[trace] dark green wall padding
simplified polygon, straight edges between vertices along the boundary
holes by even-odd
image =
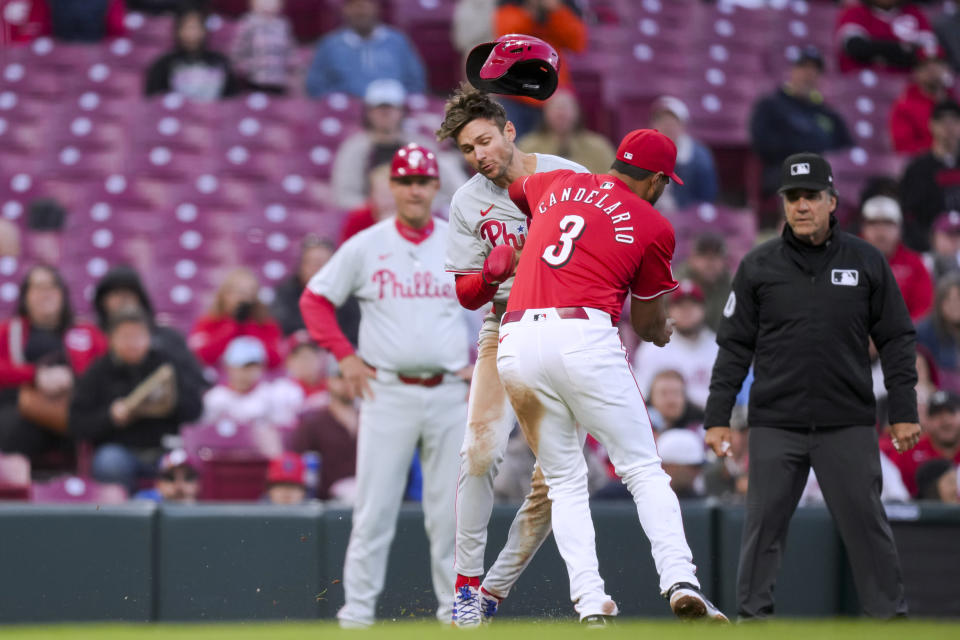
[[[119,620],[132,621],[198,621],[332,618],[343,602],[342,569],[351,520],[350,511],[317,504],[282,508],[261,504],[204,504],[193,506],[158,506],[134,503],[117,507],[0,504],[0,623]],[[786,616],[857,615],[858,605],[843,546],[826,510],[803,507],[793,519],[777,590],[778,614]],[[926,505],[890,509],[912,613],[925,616],[960,616],[960,551],[960,508]],[[648,544],[631,503],[592,504],[600,566],[607,588],[624,616],[667,617],[671,613],[661,595]],[[684,526],[704,589],[725,612],[736,614],[736,577],[743,509],[688,503],[683,505]],[[419,505],[404,505],[390,556],[385,588],[378,605],[378,616],[385,619],[432,616],[436,606],[430,583],[427,544]],[[572,617],[566,572],[552,537],[547,540],[501,608],[501,616]],[[487,552],[488,567],[502,546],[515,508],[498,505],[491,521]]]

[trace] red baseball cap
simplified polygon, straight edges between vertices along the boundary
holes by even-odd
[[[305,479],[305,465],[300,455],[292,452],[285,452],[280,457],[272,459],[269,464],[267,479],[268,484],[283,484],[304,485]]]
[[[391,178],[401,178],[419,176],[431,178],[439,178],[439,171],[436,156],[432,151],[413,142],[397,150],[391,164]]]
[[[702,303],[706,300],[701,288],[694,282],[688,279],[680,280],[679,286],[671,292],[670,301],[675,302],[687,298],[692,298]]]
[[[665,135],[654,129],[637,129],[627,134],[621,142],[617,150],[614,168],[633,177],[641,178],[632,171],[631,167],[653,172],[662,172],[678,184],[682,185],[683,181],[676,175],[675,170],[677,150],[673,141]]]

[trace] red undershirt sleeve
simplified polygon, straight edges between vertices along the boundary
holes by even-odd
[[[478,309],[492,300],[498,289],[498,285],[490,285],[484,282],[482,277],[482,273],[478,272],[477,273],[461,274],[456,275],[456,294],[461,305],[467,309],[472,310]]]
[[[311,337],[322,347],[329,351],[339,361],[348,356],[354,354],[354,349],[338,325],[335,308],[330,300],[309,290],[305,289],[301,296],[299,304],[306,327]]]

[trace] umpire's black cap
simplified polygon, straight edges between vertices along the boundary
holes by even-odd
[[[833,187],[832,169],[829,163],[820,155],[813,153],[800,153],[789,156],[782,165],[781,184],[778,194],[793,189],[802,189],[820,191]]]

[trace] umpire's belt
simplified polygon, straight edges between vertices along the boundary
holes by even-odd
[[[581,307],[559,307],[552,309],[560,319],[582,319],[586,320],[590,318],[585,308]],[[516,310],[503,313],[501,321],[501,325],[503,325],[522,320],[526,310]]]

